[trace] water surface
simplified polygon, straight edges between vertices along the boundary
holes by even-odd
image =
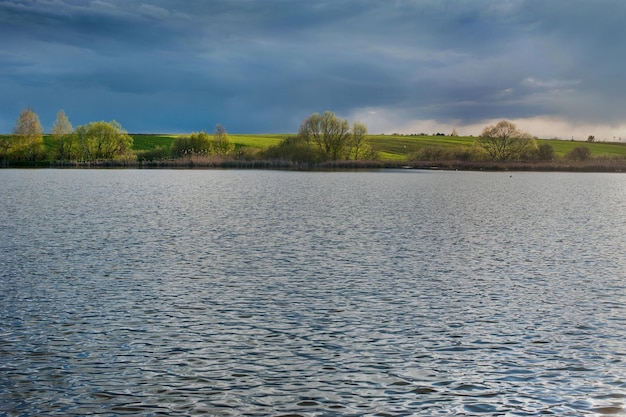
[[[429,172],[425,171],[337,172],[85,170],[0,170],[0,416],[64,415],[206,415],[229,416],[294,415],[308,416],[381,415],[624,415],[626,399],[626,238],[626,177],[614,174]]]

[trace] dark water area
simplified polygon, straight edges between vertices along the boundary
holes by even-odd
[[[472,415],[540,416],[626,415],[626,176],[617,174],[434,172],[424,171],[337,172],[86,170],[0,170],[0,416],[85,415],[343,416]]]

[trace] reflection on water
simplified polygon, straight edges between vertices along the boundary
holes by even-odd
[[[0,179],[0,416],[64,415],[382,415],[622,415],[626,413],[625,219],[620,213],[626,205],[626,176],[597,174],[520,174],[433,172],[316,173],[233,171],[105,171],[3,170]]]

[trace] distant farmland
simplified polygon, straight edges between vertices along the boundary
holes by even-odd
[[[475,137],[461,136],[433,136],[427,135],[415,136],[393,135],[369,135],[369,142],[374,150],[379,151],[383,160],[402,160],[424,147],[435,146],[446,148],[472,147]],[[626,143],[616,142],[588,142],[548,139],[537,139],[538,144],[547,143],[553,146],[556,156],[563,156],[576,147],[587,146],[595,157],[621,157],[626,156]],[[250,148],[262,150],[277,144],[283,139],[295,134],[229,134],[229,138],[237,148]],[[148,151],[160,147],[169,148],[178,135],[140,134],[133,134],[134,142],[133,149],[137,151]]]

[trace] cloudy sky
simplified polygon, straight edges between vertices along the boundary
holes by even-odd
[[[345,118],[364,122],[372,133],[449,133],[455,127],[460,134],[477,134],[486,125],[506,118],[525,130],[538,137],[585,138],[589,135],[611,140],[626,137],[626,4],[624,0],[155,0],[0,0],[0,133],[10,133],[21,110],[29,106],[36,111],[48,132],[59,109],[64,109],[74,126],[98,120],[117,120],[128,132],[179,133],[213,129],[219,122],[231,133],[295,133],[303,119],[314,112],[332,111]]]

